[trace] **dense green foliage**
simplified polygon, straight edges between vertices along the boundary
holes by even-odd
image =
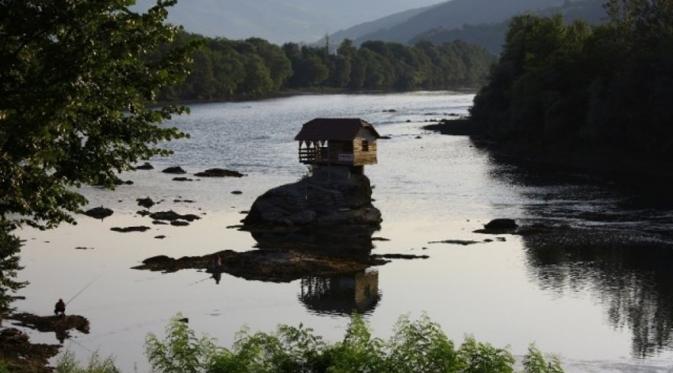
[[[211,339],[205,337],[197,338],[194,332],[189,328],[182,315],[178,314],[166,328],[166,339],[163,341],[159,340],[156,336],[151,334],[147,337],[146,344],[146,353],[149,361],[154,371],[165,373],[195,373],[202,372],[204,368],[212,365],[218,350]]]
[[[176,129],[160,127],[160,123],[184,109],[171,106],[150,108],[162,88],[179,83],[185,74],[191,45],[158,54],[161,47],[171,43],[179,29],[166,24],[167,9],[176,0],[160,0],[146,13],[140,14],[129,11],[130,0],[73,0],[67,1],[7,0],[0,2],[0,191],[0,223],[27,224],[43,227],[50,227],[62,221],[73,221],[69,213],[77,210],[87,201],[74,189],[82,184],[100,184],[112,187],[117,172],[128,168],[137,161],[167,152],[155,146],[157,142],[183,136]]]
[[[16,277],[17,273],[21,268],[19,264],[19,255],[21,244],[19,239],[9,233],[10,231],[9,227],[5,226],[0,221],[0,322],[4,316],[12,311],[11,305],[15,292],[23,287],[24,283],[16,281]]]
[[[604,153],[625,156],[636,156],[650,160],[670,160],[673,155],[673,14],[673,2],[665,0],[610,0],[605,4],[612,20],[607,24],[593,27],[581,22],[566,25],[560,17],[548,18],[525,16],[515,18],[511,24],[502,56],[491,74],[489,83],[477,95],[471,114],[475,122],[485,126],[486,134],[502,143],[525,144],[526,149],[535,146],[547,151],[578,151],[593,154]]]
[[[181,43],[198,40],[205,46],[194,53],[193,72],[183,85],[167,90],[164,95],[165,100],[200,100],[256,98],[272,95],[284,90],[295,90],[321,88],[357,91],[362,90],[386,90],[445,89],[463,87],[476,87],[483,83],[494,60],[487,52],[480,48],[460,42],[454,42],[437,45],[425,42],[411,47],[395,43],[367,42],[357,49],[348,39],[340,45],[336,54],[327,53],[328,48],[304,46],[290,43],[280,47],[264,40],[255,38],[242,41],[235,41],[219,38],[206,38],[196,35],[181,34]]]
[[[55,368],[55,373],[119,373],[119,370],[115,367],[114,362],[111,358],[102,358],[97,354],[93,354],[89,361],[85,366],[81,366],[77,361],[72,353],[67,351],[59,358]]]
[[[154,371],[160,373],[186,372],[193,373],[380,373],[388,372],[407,373],[440,373],[445,372],[486,373],[513,372],[515,360],[509,351],[478,342],[470,336],[457,350],[437,324],[424,317],[417,321],[412,321],[405,317],[400,319],[392,337],[386,341],[373,337],[366,323],[359,316],[354,316],[343,340],[339,343],[329,344],[310,329],[303,327],[280,326],[275,334],[251,333],[247,330],[240,332],[232,349],[216,348],[209,338],[197,338],[178,314],[168,327],[166,339],[162,341],[152,334],[148,337],[147,352]],[[562,369],[557,359],[553,358],[549,361],[532,345],[523,361],[524,373],[561,373]]]

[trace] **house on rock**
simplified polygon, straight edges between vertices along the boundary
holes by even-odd
[[[382,138],[371,124],[361,119],[319,118],[304,124],[300,132],[296,135],[295,140],[299,142],[299,161],[304,164],[310,165],[314,171],[320,168],[337,166],[338,167],[347,167],[352,174],[363,175],[365,165],[373,165],[377,163],[377,140]]]

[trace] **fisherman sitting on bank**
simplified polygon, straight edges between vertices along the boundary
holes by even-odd
[[[66,306],[62,299],[59,299],[57,303],[55,305],[54,314],[58,316],[65,316]]]

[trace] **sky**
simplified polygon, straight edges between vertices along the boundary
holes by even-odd
[[[315,42],[327,33],[332,33],[364,22],[371,21],[398,12],[443,2],[441,0],[181,0],[169,13],[169,22],[184,25],[188,31],[211,36],[221,36],[233,39],[238,39],[256,36],[278,43],[291,41],[298,42]],[[138,0],[138,6],[142,9],[152,4],[155,0]]]

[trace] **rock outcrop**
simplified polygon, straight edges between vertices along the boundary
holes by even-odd
[[[148,209],[155,205],[155,202],[149,197],[145,198],[139,198],[136,200],[139,206],[143,207]]]
[[[325,256],[312,255],[286,250],[257,250],[245,252],[236,252],[227,250],[212,254],[198,257],[183,257],[177,259],[165,256],[157,256],[144,260],[142,265],[132,268],[138,270],[146,270],[166,272],[174,272],[185,269],[203,269],[211,273],[226,273],[249,280],[272,282],[291,282],[307,276],[316,275],[321,275],[325,276],[362,271],[371,266],[382,265],[387,263],[385,259],[370,257],[362,260],[348,259],[341,259]]]
[[[21,373],[48,373],[54,371],[48,367],[50,359],[57,355],[59,350],[60,345],[37,344],[31,343],[27,334],[15,328],[8,328],[0,330],[0,359],[6,366],[8,372]]]
[[[155,168],[148,162],[146,162],[143,164],[135,167],[135,170],[152,170]]]
[[[232,177],[240,178],[245,176],[245,175],[237,171],[223,169],[217,168],[213,168],[202,172],[196,173],[195,176],[200,177],[211,177],[215,178]]]
[[[169,167],[165,169],[162,171],[163,173],[172,174],[186,174],[186,172],[182,167],[178,166],[173,166],[175,167]]]
[[[82,213],[85,215],[96,219],[100,219],[102,220],[112,215],[113,215],[113,210],[100,206],[102,207],[98,207],[90,209]]]
[[[484,229],[477,230],[475,233],[492,234],[496,234],[515,233],[519,227],[515,220],[511,219],[506,219],[502,218],[500,219],[495,219],[484,225]]]
[[[179,220],[184,220],[190,222],[201,219],[200,217],[194,214],[179,214],[172,210],[167,211],[163,211],[152,213],[149,215],[152,219],[160,221],[169,221],[171,222]]]
[[[115,232],[122,233],[143,232],[144,232],[151,229],[150,227],[144,226],[131,226],[129,227],[116,227],[110,228],[110,230]]]
[[[252,229],[262,227],[305,227],[358,226],[378,227],[382,221],[380,211],[373,206],[371,198],[372,191],[369,179],[365,176],[352,174],[346,169],[333,168],[321,168],[318,172],[295,183],[285,185],[269,190],[255,201],[249,213],[243,221],[245,229]]]

